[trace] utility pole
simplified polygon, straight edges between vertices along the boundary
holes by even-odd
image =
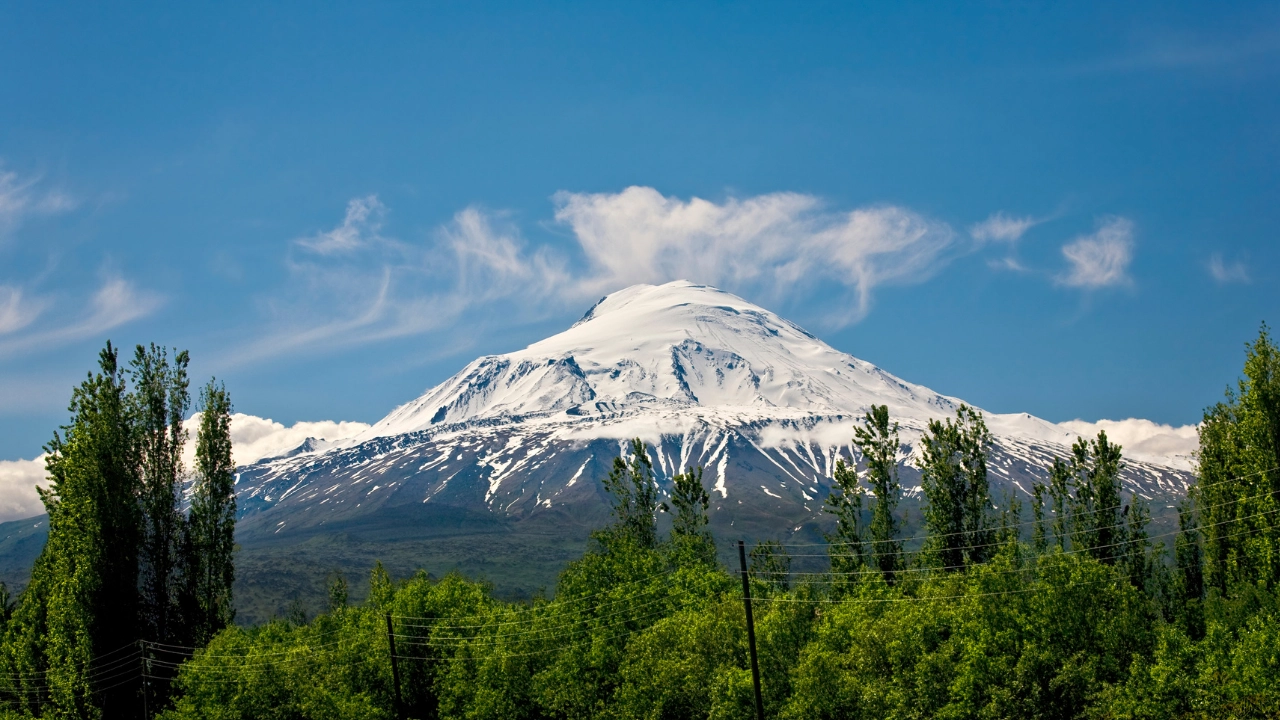
[[[147,646],[145,641],[139,640],[139,647],[141,651],[140,660],[142,675],[142,694],[144,709],[144,720],[150,720],[149,705],[148,697],[149,691],[149,680],[150,660],[147,654]]]
[[[753,618],[750,589],[750,581],[747,566],[744,541],[739,540],[738,545],[743,586],[744,604],[747,626],[757,720],[764,720],[764,715]]]
[[[389,612],[385,614],[387,629],[395,698],[395,709],[397,720],[404,720],[403,702],[402,701],[400,676],[398,668],[398,663],[395,645],[391,614]]]

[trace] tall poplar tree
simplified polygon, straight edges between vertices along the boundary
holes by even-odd
[[[39,491],[49,516],[49,535],[9,629],[9,654],[14,672],[31,685],[16,698],[35,714],[95,719],[107,707],[109,717],[123,712],[136,687],[95,687],[90,661],[125,648],[140,637],[138,623],[139,480],[125,385],[116,350],[109,342],[99,356],[99,369],[73,390],[70,422],[45,446],[48,487]]]
[[[1199,514],[1204,560],[1204,584],[1228,595],[1239,585],[1275,587],[1280,580],[1280,490],[1280,352],[1264,322],[1255,341],[1247,344],[1243,375],[1234,390],[1228,390],[1224,400],[1205,410],[1200,432],[1198,484],[1190,490]]]
[[[605,489],[613,498],[614,525],[607,529],[596,533],[596,537],[607,545],[618,540],[646,549],[653,549],[657,543],[655,523],[655,514],[658,508],[657,490],[651,461],[643,441],[637,438],[630,442],[631,457],[629,461],[620,456],[614,458],[613,465],[609,474],[603,481]]]
[[[133,389],[131,394],[141,489],[143,521],[139,562],[142,622],[152,640],[169,643],[187,639],[179,636],[178,598],[180,590],[178,572],[184,521],[179,505],[183,478],[182,453],[188,435],[182,423],[190,403],[187,370],[189,359],[187,351],[176,352],[171,363],[166,350],[153,344],[148,348],[138,345],[131,366]]]
[[[202,413],[196,439],[195,478],[183,552],[183,573],[187,581],[183,605],[187,628],[195,645],[203,645],[217,632],[231,623],[234,618],[232,588],[234,581],[234,535],[236,504],[234,489],[235,464],[233,459],[230,430],[232,407],[230,396],[223,385],[212,380],[201,390],[200,403]]]
[[[900,445],[897,422],[891,423],[887,405],[872,405],[864,417],[862,427],[855,427],[854,442],[866,463],[868,484],[875,499],[869,530],[874,565],[881,571],[886,582],[892,584],[902,566],[901,543],[897,538],[898,522],[895,513],[901,493],[897,467],[897,453]]]
[[[865,542],[862,513],[864,497],[855,466],[850,466],[842,459],[838,459],[833,476],[833,489],[824,502],[824,510],[834,516],[836,523],[834,532],[827,535],[832,571],[839,578],[850,581],[856,581],[865,568],[864,546]]]
[[[1097,437],[1091,440],[1080,438],[1072,445],[1070,460],[1054,459],[1048,485],[1037,483],[1033,491],[1038,504],[1046,494],[1052,499],[1053,529],[1056,543],[1061,550],[1085,554],[1104,564],[1124,567],[1135,587],[1153,592],[1149,585],[1156,580],[1157,562],[1150,554],[1151,545],[1146,528],[1151,516],[1145,502],[1136,492],[1126,501],[1122,491],[1122,447],[1109,441],[1104,430]],[[1038,550],[1048,545],[1042,514],[1037,510]]]
[[[673,479],[670,507],[667,503],[661,503],[661,509],[673,515],[671,536],[678,555],[709,565],[715,563],[715,548],[714,539],[707,527],[709,521],[708,514],[710,498],[703,485],[703,467],[689,467],[685,473],[677,474]]]
[[[959,570],[966,566],[985,562],[995,548],[993,505],[990,497],[986,457],[991,441],[990,434],[979,411],[962,404],[955,420],[931,421],[922,439],[922,459],[919,464],[922,490],[927,502],[924,513],[927,534],[924,555],[932,565],[950,570]]]
[[[1126,520],[1129,512],[1121,496],[1121,447],[1109,441],[1104,431],[1100,431],[1095,439],[1087,441],[1082,437],[1073,445],[1070,463],[1073,494],[1070,510],[1072,549],[1086,553],[1105,564],[1115,564],[1123,557],[1129,534]]]

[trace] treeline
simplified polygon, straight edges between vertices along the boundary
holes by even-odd
[[[74,390],[69,408],[72,420],[45,446],[48,487],[39,491],[48,514],[49,538],[33,569],[30,583],[15,603],[5,604],[0,649],[0,696],[7,715],[66,718],[140,717],[167,704],[171,671],[149,665],[156,646],[178,649],[201,647],[233,619],[232,595],[235,505],[230,434],[231,402],[225,387],[212,381],[201,389],[194,469],[183,468],[183,450],[189,436],[183,422],[191,405],[187,353],[140,346],[127,366],[121,364],[118,350],[108,343],[99,355],[99,368]]]
[[[884,406],[871,409],[855,432],[859,465],[840,465],[826,506],[836,522],[828,542],[810,546],[760,542],[751,553],[750,574],[766,717],[779,718],[1271,718],[1280,716],[1280,517],[1280,358],[1265,328],[1248,349],[1243,379],[1222,403],[1205,411],[1198,482],[1181,508],[1179,532],[1149,536],[1145,504],[1121,487],[1122,450],[1103,435],[1076,443],[1026,499],[990,497],[987,462],[990,437],[980,413],[968,408],[926,429],[919,463],[926,505],[923,549],[907,553],[895,508],[899,496],[897,427]],[[613,501],[613,522],[594,534],[594,548],[562,572],[554,599],[518,605],[494,599],[487,586],[453,574],[437,581],[423,574],[396,583],[375,566],[367,603],[348,607],[344,583],[336,581],[325,614],[224,631],[179,670],[178,695],[166,718],[753,718],[755,712],[741,584],[735,569],[720,567],[707,523],[708,497],[698,468],[675,477],[669,502],[661,502],[645,446],[637,439],[603,482]],[[790,572],[791,559],[829,557],[827,573]],[[671,534],[660,537],[654,520],[658,512],[672,513]]]

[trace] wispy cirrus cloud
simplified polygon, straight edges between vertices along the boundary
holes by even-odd
[[[1016,243],[1032,227],[1043,221],[1029,216],[1012,216],[1001,211],[993,214],[983,221],[972,225],[969,230],[971,238],[981,243],[993,242]]]
[[[39,329],[31,330],[32,321],[37,312],[33,310],[24,311],[21,291],[8,287],[8,305],[4,299],[4,294],[0,291],[0,326],[4,321],[9,303],[12,307],[12,327],[7,334],[0,332],[0,357],[48,349],[99,336],[107,331],[151,314],[163,303],[163,298],[157,294],[137,288],[134,284],[122,278],[113,276],[105,279],[78,314],[57,322],[43,323]],[[30,305],[43,307],[51,304],[47,297],[31,301]]]
[[[1096,231],[1090,235],[1082,236],[1063,246],[1062,253],[1069,265],[1068,272],[1059,276],[1058,281],[1062,285],[1087,289],[1124,285],[1131,283],[1128,268],[1132,260],[1134,244],[1133,238],[1134,228],[1132,221],[1121,217],[1110,217],[1101,221]]]
[[[56,189],[42,189],[41,178],[36,176],[22,178],[14,171],[7,171],[0,167],[0,242],[5,239],[30,217],[55,215],[69,211],[76,207],[77,201],[70,195],[64,191]]]
[[[956,258],[992,242],[1012,246],[1041,219],[999,212],[969,228],[970,242],[948,224],[894,204],[837,210],[811,194],[780,192],[718,201],[667,196],[650,187],[635,186],[613,193],[559,192],[552,197],[554,222],[571,240],[570,244],[531,243],[506,213],[469,206],[420,241],[405,241],[385,231],[391,211],[375,195],[352,199],[335,227],[290,241],[286,260],[287,280],[258,299],[266,318],[259,335],[226,358],[232,364],[303,351],[321,351],[431,332],[539,319],[633,284],[688,279],[777,302],[795,301],[820,292],[835,311],[824,320],[835,327],[858,321],[870,313],[878,289],[927,281]],[[1075,240],[1063,249],[1072,269],[1054,280],[1068,286],[1094,288],[1126,282],[1132,251],[1132,222],[1116,217],[1103,222],[1096,233]],[[1032,272],[1011,256],[992,268]],[[467,315],[482,306],[490,309],[481,315]]]
[[[268,316],[264,332],[226,359],[233,365],[305,349],[356,345],[449,328],[467,309],[506,298],[543,299],[555,288],[563,287],[567,278],[560,261],[546,248],[529,248],[517,229],[498,214],[467,207],[423,242],[408,242],[382,235],[381,227],[388,210],[374,195],[350,201],[342,222],[332,230],[293,241],[287,259],[288,281],[261,302]]]
[[[1214,253],[1210,258],[1207,264],[1207,269],[1211,277],[1219,284],[1247,284],[1251,282],[1251,277],[1247,267],[1242,261],[1226,262],[1221,253]]]
[[[1254,70],[1263,67],[1262,60],[1280,55],[1280,29],[1273,22],[1242,32],[1223,34],[1212,34],[1196,31],[1176,31],[1158,28],[1149,28],[1140,36],[1136,38],[1127,50],[1107,58],[1073,67],[1070,74],[1090,74],[1156,71],[1222,71],[1234,69]]]
[[[1004,258],[988,260],[986,265],[993,270],[1023,273],[1032,272],[1021,261],[1014,257],[1010,256]]]
[[[343,221],[332,230],[296,240],[297,245],[320,255],[328,255],[355,251],[381,239],[379,233],[387,209],[374,195],[349,201]]]
[[[0,336],[16,332],[30,325],[44,310],[48,305],[48,299],[24,297],[24,290],[19,287],[7,285],[0,285]]]
[[[979,246],[997,243],[1005,246],[1009,254],[1005,257],[997,260],[989,260],[987,265],[994,270],[1024,273],[1029,271],[1017,257],[1016,246],[1027,231],[1045,220],[1029,216],[1016,216],[1000,211],[991,215],[983,221],[970,226],[969,231],[970,236]]]

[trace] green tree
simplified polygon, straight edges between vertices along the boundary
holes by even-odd
[[[1037,483],[1035,493],[1037,497],[1049,496],[1052,500],[1053,530],[1059,550],[1088,554],[1103,564],[1119,566],[1126,571],[1133,585],[1155,595],[1165,593],[1151,583],[1168,585],[1166,580],[1155,581],[1158,575],[1164,576],[1166,572],[1154,555],[1146,528],[1151,518],[1144,500],[1135,493],[1125,502],[1121,479],[1122,447],[1110,442],[1103,430],[1097,437],[1091,440],[1080,438],[1073,444],[1069,461],[1054,458],[1048,486]],[[1042,518],[1037,521],[1037,534],[1045,535]]]
[[[749,553],[749,566],[752,574],[768,587],[784,592],[788,591],[790,584],[790,578],[791,558],[782,544],[774,540],[758,541]]]
[[[330,613],[336,612],[348,606],[348,583],[344,575],[339,571],[334,571],[329,574],[327,585],[328,597],[327,607]]]
[[[149,638],[162,643],[186,642],[187,638],[180,632],[179,602],[180,590],[179,566],[184,519],[179,506],[183,476],[182,455],[187,436],[183,423],[189,403],[187,367],[189,360],[187,351],[176,352],[171,363],[166,350],[153,344],[148,348],[138,345],[131,366],[132,391],[130,395],[141,486],[142,523],[139,561],[141,596],[141,620]]]
[[[223,385],[212,380],[202,389],[200,398],[201,416],[196,443],[195,479],[184,545],[185,607],[189,632],[197,645],[201,645],[235,619],[232,589],[234,581],[234,538],[236,503],[234,491],[235,464],[233,459],[230,430],[232,409],[231,398]]]
[[[610,473],[603,481],[604,487],[611,497],[615,522],[611,527],[596,533],[596,537],[608,546],[619,542],[632,544],[639,548],[652,549],[656,547],[657,541],[655,523],[655,514],[658,508],[657,487],[654,478],[652,464],[643,441],[637,438],[630,442],[631,457],[629,462],[620,456],[615,458]]]
[[[897,539],[898,523],[895,512],[902,491],[898,479],[897,454],[900,446],[897,422],[891,424],[887,405],[872,405],[864,417],[862,426],[855,428],[854,442],[867,465],[867,481],[875,500],[869,530],[873,564],[879,569],[887,583],[892,584],[902,564],[902,545]]]
[[[139,478],[124,378],[116,350],[109,342],[99,355],[99,369],[73,390],[70,422],[45,446],[48,487],[39,491],[49,516],[49,535],[8,630],[7,647],[13,673],[27,679],[18,699],[32,713],[91,718],[99,716],[99,704],[120,707],[137,688],[94,686],[90,660],[128,646],[140,636],[138,622]]]
[[[1037,554],[1043,554],[1048,551],[1049,544],[1048,533],[1045,515],[1045,498],[1047,489],[1045,485],[1037,482],[1033,485],[1032,496],[1033,529],[1032,536],[1032,547]]]
[[[838,459],[833,476],[833,489],[824,502],[824,510],[834,516],[836,522],[834,531],[826,536],[829,544],[828,550],[831,560],[832,573],[852,583],[859,578],[865,567],[862,511],[863,507],[863,493],[855,467],[846,464],[843,459]]]
[[[1280,554],[1273,549],[1280,545],[1280,371],[1280,355],[1265,323],[1255,341],[1247,344],[1244,371],[1235,391],[1228,390],[1225,399],[1206,410],[1200,432],[1198,484],[1190,491],[1200,516],[1205,563],[1204,582],[1224,594],[1231,594],[1233,586],[1259,584],[1274,586],[1280,578]]]
[[[980,412],[961,404],[955,420],[930,421],[926,432],[922,437],[922,458],[919,463],[922,491],[926,500],[924,515],[927,537],[923,554],[931,565],[955,571],[968,565],[984,563],[992,554],[996,545],[994,509],[990,496],[986,457],[991,443],[990,433]]]
[[[1070,465],[1060,458],[1055,457],[1050,468],[1050,476],[1047,491],[1052,503],[1051,511],[1053,518],[1052,528],[1055,542],[1060,550],[1067,551],[1070,540],[1070,507],[1072,474]]]
[[[710,499],[703,484],[703,467],[691,468],[684,473],[678,474],[673,478],[671,498],[671,507],[664,503],[660,506],[663,511],[673,514],[672,539],[678,555],[703,563],[715,564],[715,548],[714,539],[707,527],[709,521],[708,512]]]
[[[1121,447],[1109,442],[1103,430],[1092,440],[1079,439],[1073,444],[1070,462],[1072,486],[1070,510],[1072,549],[1087,553],[1105,564],[1116,564],[1123,557],[1128,533],[1126,519],[1129,509],[1122,501],[1120,476],[1121,460]]]

